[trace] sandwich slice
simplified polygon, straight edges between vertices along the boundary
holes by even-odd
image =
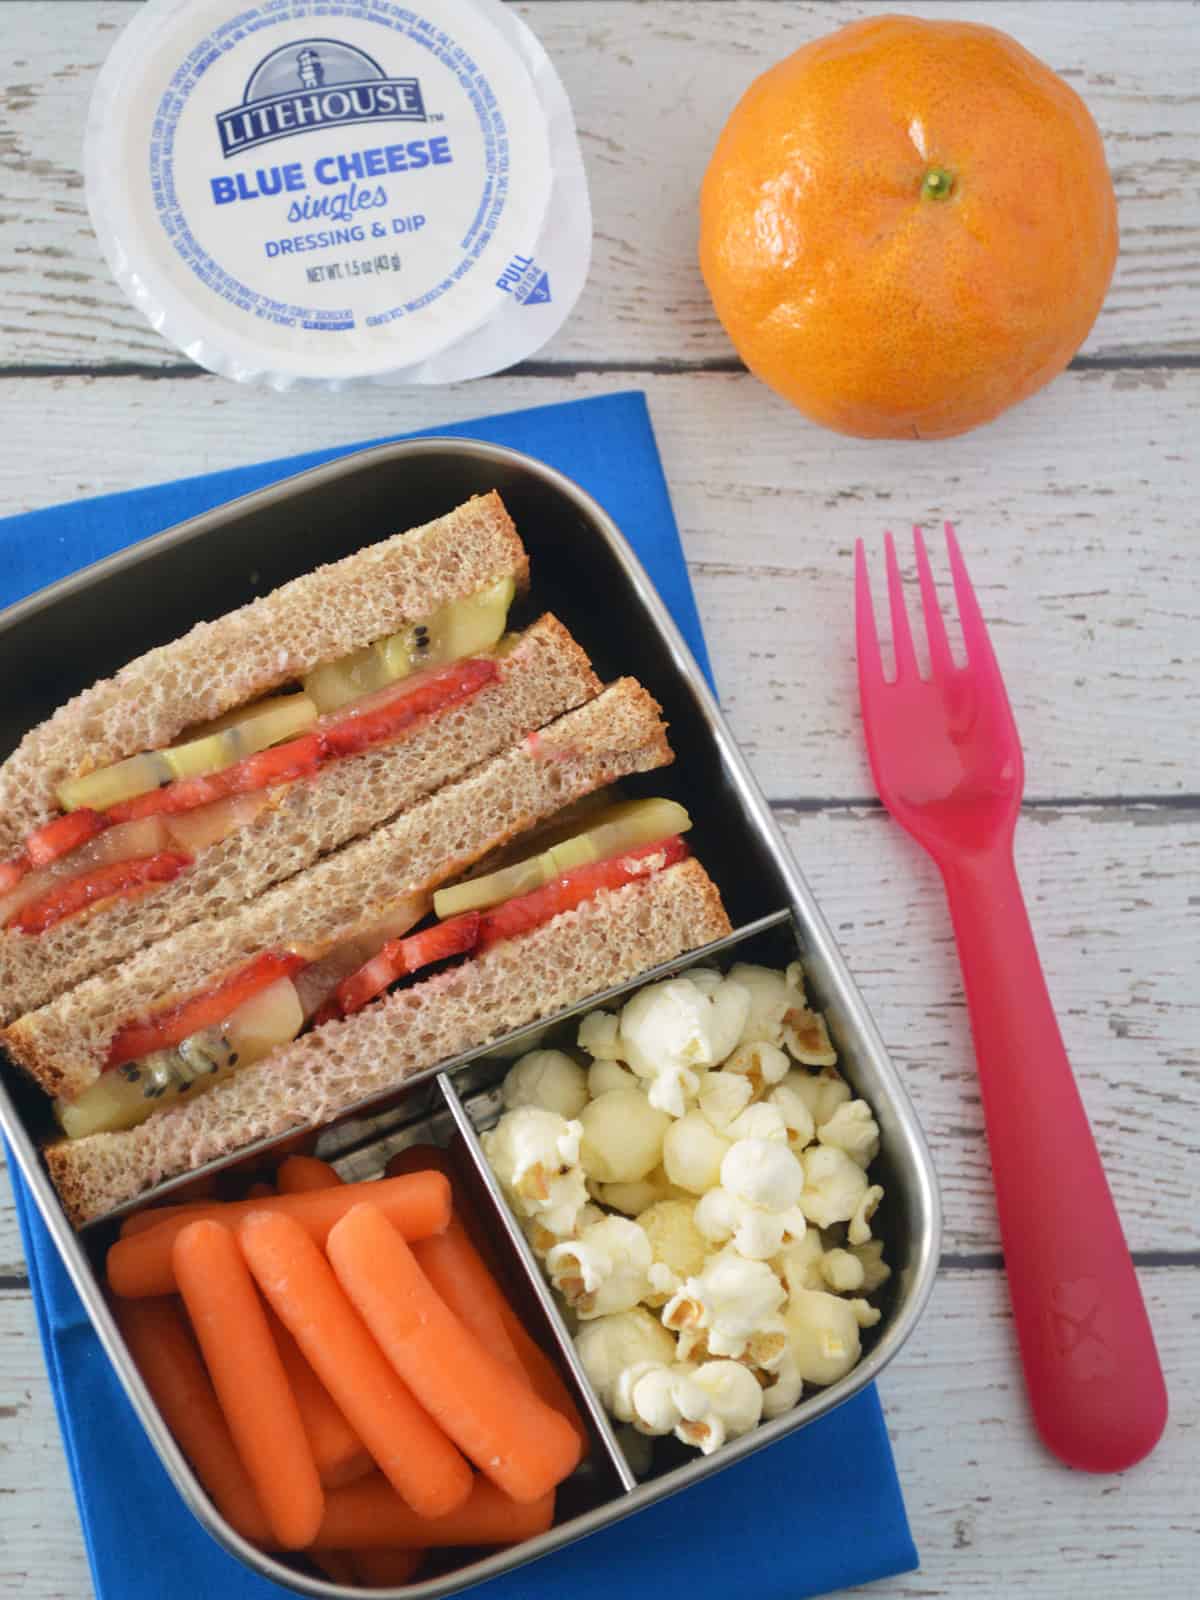
[[[506,633],[509,605],[527,583],[527,557],[499,498],[491,493],[433,522],[319,569],[130,663],[112,678],[85,691],[30,734],[0,768],[0,1023],[43,1004],[82,979],[198,920],[220,917],[375,827],[600,691],[586,656],[559,621],[547,614],[519,635]]]
[[[192,925],[13,1023],[1,1036],[10,1055],[53,1096],[66,1137],[46,1147],[47,1167],[76,1226],[105,1214],[165,1180],[288,1129],[316,1126],[460,1052],[545,1016],[729,931],[718,893],[686,848],[687,813],[672,800],[596,800],[605,786],[672,760],[657,705],[634,680],[625,679],[388,823],[220,921]]]

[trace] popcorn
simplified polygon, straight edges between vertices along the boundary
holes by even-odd
[[[639,1219],[645,1211],[661,1201],[679,1197],[684,1191],[677,1190],[668,1178],[663,1167],[659,1165],[641,1179],[634,1181],[590,1185],[589,1189],[601,1204]]]
[[[668,1365],[675,1359],[676,1341],[652,1314],[640,1306],[626,1311],[604,1315],[584,1323],[575,1336],[576,1349],[587,1376],[606,1409],[611,1412],[613,1408],[613,1388],[622,1371],[639,1362]]]
[[[863,1244],[851,1244],[850,1253],[863,1264],[864,1272],[862,1290],[865,1295],[871,1295],[891,1277],[893,1271],[883,1260],[883,1243],[875,1238]]]
[[[784,973],[757,965],[739,963],[732,968],[729,977],[747,990],[750,996],[750,1008],[741,1034],[740,1045],[763,1041],[778,1048],[783,1042],[784,1020],[788,1012],[805,1004],[802,976],[799,964],[795,963]]]
[[[840,1103],[831,1117],[818,1129],[817,1136],[820,1143],[840,1149],[865,1170],[879,1152],[879,1129],[869,1106],[864,1100],[857,1099]]]
[[[652,1436],[664,1436],[673,1432],[682,1419],[679,1399],[683,1397],[693,1410],[701,1410],[705,1404],[701,1391],[692,1396],[684,1386],[693,1368],[687,1364],[672,1366],[651,1362],[641,1362],[626,1368],[619,1376],[613,1389],[613,1414],[620,1420],[631,1424],[640,1433]]]
[[[547,1230],[560,1237],[570,1235],[588,1198],[582,1169],[578,1164],[582,1125],[577,1121],[569,1121],[552,1111],[524,1105],[503,1115],[493,1130],[484,1134],[481,1141],[486,1157],[520,1217],[536,1217]]]
[[[682,1415],[674,1431],[683,1442],[698,1446],[704,1455],[710,1454],[728,1439],[738,1438],[757,1425],[763,1415],[763,1391],[753,1374],[739,1362],[730,1359],[705,1362],[675,1387],[674,1395]]]
[[[639,1215],[638,1220],[650,1243],[652,1260],[648,1275],[651,1291],[644,1298],[648,1305],[661,1305],[679,1288],[684,1280],[702,1272],[709,1253],[708,1241],[695,1223],[697,1204],[694,1200],[669,1199],[656,1203]]]
[[[585,1070],[569,1056],[557,1049],[533,1050],[515,1062],[505,1077],[503,1088],[504,1105],[510,1110],[529,1105],[552,1111],[567,1119],[577,1117],[588,1102],[588,1088]]]
[[[723,1071],[743,1076],[750,1082],[754,1097],[762,1096],[766,1088],[782,1081],[790,1069],[790,1063],[786,1054],[769,1042],[758,1040],[741,1043],[724,1063]]]
[[[608,1216],[580,1230],[578,1238],[557,1245],[546,1255],[546,1266],[553,1285],[582,1320],[633,1309],[649,1288],[647,1273],[652,1261],[649,1240],[638,1223],[622,1217]]]
[[[782,1115],[777,1107],[761,1102],[749,1106],[724,1131],[725,1135],[735,1141],[751,1139],[763,1141],[775,1141],[787,1144],[787,1129]]]
[[[786,1141],[794,1153],[798,1154],[814,1139],[816,1131],[813,1116],[803,1096],[786,1081],[775,1086],[770,1092],[765,1103],[778,1111],[783,1122]]]
[[[700,1078],[697,1099],[698,1107],[714,1129],[723,1134],[730,1123],[750,1105],[754,1095],[754,1088],[748,1076],[721,1070],[707,1072]]]
[[[854,1314],[860,1328],[866,1329],[874,1326],[881,1320],[882,1312],[876,1307],[870,1305],[868,1301],[862,1298],[854,1298],[848,1302]]]
[[[693,984],[688,978],[679,978],[648,986],[633,997],[621,1011],[619,1029],[626,1061],[638,1076],[649,1081],[649,1103],[680,1118],[700,1086],[696,1070],[711,1066],[729,1054],[736,1044],[749,1009],[749,993],[727,979],[714,986]]]
[[[534,1106],[522,1106],[503,1115],[494,1129],[483,1134],[481,1141],[489,1162],[502,1186],[520,1199],[543,1199],[548,1180],[578,1163],[582,1125],[576,1121],[569,1121],[557,1113]]]
[[[771,1265],[786,1284],[789,1294],[793,1294],[799,1289],[821,1289],[825,1284],[820,1270],[825,1252],[818,1231],[810,1229],[802,1236],[787,1243]]]
[[[623,1057],[623,1048],[620,1038],[618,1016],[599,1010],[587,1014],[581,1020],[577,1036],[577,1042],[580,1048],[597,1060],[611,1060],[620,1061]]]
[[[618,1014],[594,1010],[579,1023],[578,1043],[592,1058],[586,1070],[562,1050],[528,1049],[509,1071],[503,1090],[506,1113],[484,1141],[485,1150],[564,1307],[584,1369],[618,1430],[635,1474],[651,1470],[649,1438],[672,1434],[706,1453],[798,1404],[807,1384],[828,1385],[850,1370],[861,1355],[861,1330],[875,1326],[882,1313],[865,1298],[892,1275],[869,1225],[885,1191],[866,1177],[880,1144],[875,1115],[835,1070],[836,1056],[822,1017],[808,1008],[799,962],[782,973],[742,962],[726,977],[707,967],[640,990]]]
[[[847,1221],[856,1216],[868,1192],[867,1180],[863,1170],[841,1150],[831,1146],[815,1145],[804,1151],[800,1159],[804,1170],[805,1187],[799,1203],[807,1219],[822,1229],[841,1221]],[[855,1243],[864,1242],[869,1235],[868,1229],[860,1238],[850,1240]]]
[[[600,1058],[592,1063],[587,1072],[587,1088],[590,1098],[597,1098],[604,1093],[615,1090],[630,1089],[641,1089],[640,1080],[629,1070],[614,1059]],[[598,1017],[603,1013],[595,1013]]]
[[[702,1195],[719,1182],[720,1165],[731,1142],[716,1131],[700,1111],[692,1111],[681,1117],[668,1128],[663,1143],[663,1165],[670,1182],[695,1195]]]
[[[665,1305],[662,1315],[663,1326],[673,1331],[704,1334],[707,1349],[715,1356],[741,1357],[753,1336],[770,1334],[783,1328],[778,1314],[786,1297],[783,1285],[765,1262],[747,1260],[730,1250],[710,1258],[701,1274],[690,1277]],[[681,1346],[680,1355],[689,1353]]]
[[[815,1074],[794,1069],[789,1073],[781,1086],[798,1094],[806,1106],[817,1128],[831,1119],[840,1104],[853,1098],[850,1087],[833,1068],[827,1068]]]
[[[661,1436],[674,1432],[677,1437],[709,1454],[727,1440],[748,1432],[762,1418],[763,1392],[753,1374],[738,1362],[717,1359],[696,1367],[682,1362],[669,1367],[644,1361],[622,1372],[614,1391],[614,1414],[645,1435]]]
[[[704,1195],[696,1208],[695,1225],[707,1238],[719,1243],[731,1237],[735,1251],[748,1259],[763,1261],[777,1254],[786,1236],[800,1237],[806,1232],[806,1219],[797,1204],[805,1181],[802,1166],[784,1144],[773,1140],[744,1139],[732,1144],[721,1165],[721,1185]]]
[[[865,1275],[863,1263],[845,1249],[836,1248],[825,1253],[821,1258],[819,1270],[824,1283],[835,1293],[853,1293],[863,1286]]]
[[[642,1179],[661,1162],[664,1136],[672,1121],[667,1113],[654,1107],[638,1088],[606,1091],[586,1106],[580,1117],[582,1129],[580,1160],[588,1177],[601,1183],[631,1183]]]
[[[830,1039],[825,1021],[821,1014],[802,1006],[794,1008],[787,1013],[783,1033],[783,1042],[793,1057],[805,1065],[825,1067],[834,1067],[838,1058]]]
[[[828,1293],[796,1289],[791,1293],[784,1315],[791,1357],[796,1371],[803,1380],[823,1386],[833,1383],[852,1369],[861,1354],[859,1323],[852,1303]]]
[[[870,1239],[871,1235],[869,1223],[885,1193],[882,1186],[874,1185],[865,1190],[850,1220],[848,1231],[848,1240],[851,1245],[863,1245]]]
[[[789,1344],[785,1350],[775,1372],[764,1375],[765,1379],[763,1390],[763,1414],[765,1418],[772,1419],[793,1408],[801,1397],[804,1384]]]

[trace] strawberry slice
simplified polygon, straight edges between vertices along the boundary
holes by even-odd
[[[151,857],[115,862],[63,882],[45,895],[24,905],[8,919],[6,926],[24,933],[39,933],[99,901],[135,893],[152,884],[169,882],[191,864],[192,858],[182,853],[162,852]]]
[[[368,962],[339,984],[333,1002],[338,1009],[333,1013],[348,1016],[359,1010],[399,978],[434,963],[471,950],[475,946],[480,924],[480,913],[468,912],[408,936],[390,941]]]
[[[322,751],[318,734],[311,733],[251,756],[217,773],[179,780],[109,808],[105,814],[111,822],[120,822],[157,814],[177,814],[197,809],[232,795],[254,792],[313,774],[322,763]]]
[[[261,954],[216,986],[141,1021],[127,1023],[117,1030],[110,1044],[106,1066],[111,1068],[176,1044],[200,1030],[224,1022],[244,1003],[281,978],[292,976],[307,964],[304,958],[291,952],[268,951]]]
[[[500,669],[495,658],[466,658],[422,675],[418,681],[399,684],[394,693],[378,698],[374,697],[362,708],[331,716],[317,732],[326,759],[354,754],[370,747],[395,740],[417,720],[439,712],[468,698],[499,677]]]
[[[54,818],[29,834],[25,842],[25,853],[32,867],[44,867],[64,856],[111,826],[111,819],[96,811],[85,807]]]
[[[575,908],[601,891],[617,889],[684,860],[690,853],[690,848],[680,836],[671,837],[603,861],[590,863],[571,870],[530,893],[515,898],[482,914],[477,947],[482,950],[501,940],[518,937],[542,925],[561,913]]]

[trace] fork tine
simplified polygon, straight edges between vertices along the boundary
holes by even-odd
[[[912,636],[893,536],[889,530],[885,534],[885,547],[887,578],[897,682],[916,675],[918,671]]]
[[[948,554],[964,643],[969,663],[975,670],[988,669],[999,679],[1000,673],[988,632],[952,524],[946,521],[944,528]]]
[[[921,528],[914,525],[913,536],[927,636],[929,644],[932,675],[935,680],[950,675],[955,669]]]
[[[864,542],[860,537],[855,544],[855,602],[857,658],[861,694],[883,682],[883,671],[868,574]]]

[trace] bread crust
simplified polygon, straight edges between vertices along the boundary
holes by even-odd
[[[501,659],[501,676],[460,706],[414,727],[402,741],[330,763],[312,778],[287,785],[258,819],[198,855],[194,865],[174,880],[143,895],[112,900],[70,918],[36,936],[0,930],[0,1024],[45,1004],[90,976],[193,923],[226,916],[277,883],[309,867],[322,856],[362,836],[528,733],[599,693],[601,686],[581,648],[559,621],[548,613],[526,631],[518,645]]]
[[[216,1085],[199,1098],[162,1111],[138,1129],[52,1144],[43,1154],[69,1219],[78,1228],[158,1184],[258,1141],[291,1131],[322,1126],[435,1069],[439,1063],[465,1050],[486,1045],[512,1029],[545,1018],[730,932],[718,891],[698,862],[691,859],[639,882],[605,893],[518,939],[500,943],[469,962],[389,996],[347,1020],[326,1024],[269,1058]]]
[[[335,660],[509,574],[524,588],[528,581],[528,557],[498,493],[473,498],[445,516],[320,567],[215,620],[200,623],[180,638],[151,650],[78,695],[29,733],[0,767],[0,859],[18,852],[27,834],[58,812],[56,789],[61,782],[139,752],[165,747],[185,731],[298,678],[320,663]]]

